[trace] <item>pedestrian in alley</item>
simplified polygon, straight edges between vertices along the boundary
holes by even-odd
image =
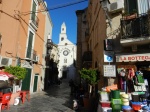
[[[70,94],[73,95],[74,89],[74,82],[71,78],[69,82],[70,90]]]

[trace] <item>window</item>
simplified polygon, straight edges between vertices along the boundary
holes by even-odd
[[[31,20],[35,22],[36,20],[36,14],[35,11],[36,13],[36,8],[37,6],[34,0],[33,0],[32,11]]]
[[[127,13],[131,14],[135,12],[137,9],[137,1],[135,0],[125,0],[125,6],[126,4],[125,9],[127,12]]]
[[[64,28],[62,28],[62,31],[64,31]]]
[[[67,63],[67,59],[64,59],[64,63]]]
[[[33,34],[30,30],[29,34],[28,43],[26,56],[27,58],[31,58],[32,47],[33,35]]]
[[[62,41],[65,39],[62,37],[61,40]]]

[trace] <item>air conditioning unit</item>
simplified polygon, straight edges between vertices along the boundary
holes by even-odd
[[[117,2],[114,2],[108,5],[108,11],[112,13],[114,13],[120,11],[124,8],[124,4],[123,0],[117,0]]]
[[[39,62],[39,56],[36,56],[36,57],[35,61],[38,62]]]
[[[0,65],[3,66],[8,66],[12,64],[12,58],[5,57],[1,57],[0,60]]]

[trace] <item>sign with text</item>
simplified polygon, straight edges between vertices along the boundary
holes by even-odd
[[[114,65],[103,65],[104,73],[104,77],[116,77],[116,66]]]
[[[123,62],[136,61],[150,61],[150,53],[146,53],[144,54],[140,54],[126,55],[117,55],[116,58],[116,62]]]
[[[114,52],[112,51],[104,51],[104,62],[113,62],[114,54]]]

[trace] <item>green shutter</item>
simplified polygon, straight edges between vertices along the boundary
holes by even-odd
[[[27,68],[26,67],[27,73],[25,79],[23,79],[22,85],[22,89],[20,90],[30,90],[30,86],[31,74],[31,69]]]
[[[34,85],[33,92],[36,92],[37,90],[38,77],[39,76],[35,75],[34,80]]]
[[[35,20],[35,16],[36,8],[36,4],[33,0],[32,12],[31,20],[32,19],[34,22]]]
[[[32,48],[33,35],[34,34],[30,31],[29,35],[28,44],[26,57],[29,58],[31,58]]]

